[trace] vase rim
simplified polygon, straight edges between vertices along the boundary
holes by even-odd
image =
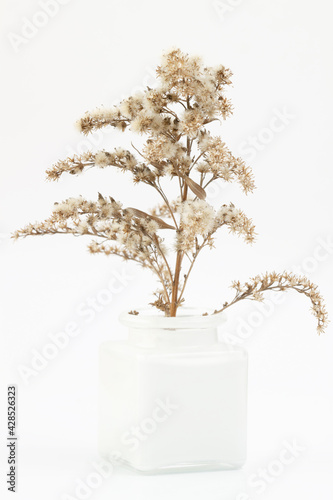
[[[137,314],[130,313],[125,311],[120,314],[119,319],[122,324],[131,328],[148,329],[187,329],[200,328],[204,329],[215,328],[220,324],[225,323],[227,319],[225,313],[219,313],[213,314],[214,311],[209,309],[199,308],[181,307],[176,317],[167,317],[161,314],[156,313],[155,309],[140,308],[135,311],[139,313]]]

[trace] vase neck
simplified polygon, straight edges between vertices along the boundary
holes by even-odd
[[[129,328],[129,343],[146,348],[153,348],[157,347],[164,348],[172,347],[213,345],[212,344],[218,343],[217,328],[201,329],[155,329]]]

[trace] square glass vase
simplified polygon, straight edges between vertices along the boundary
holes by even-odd
[[[226,320],[222,314],[203,315],[196,311],[183,309],[180,316],[174,318],[155,315],[142,311],[137,315],[123,313],[119,320],[130,329],[127,341],[111,341],[103,343],[100,348],[99,435],[99,451],[104,458],[120,463],[142,473],[186,472],[204,470],[236,469],[244,464],[246,455],[247,389],[247,353],[244,349],[219,342],[217,331],[218,325]]]

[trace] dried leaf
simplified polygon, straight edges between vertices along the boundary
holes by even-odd
[[[175,227],[166,223],[166,222],[158,217],[149,214],[145,212],[138,209],[132,207],[128,207],[127,210],[131,210],[135,216],[140,218],[144,218],[148,217],[158,223],[160,229],[175,229]]]
[[[197,183],[192,179],[188,177],[184,177],[184,179],[187,185],[191,190],[199,199],[204,200],[206,197],[206,193],[204,189]]]
[[[160,229],[171,229],[175,230],[175,227],[167,223],[163,220],[158,217],[150,215],[148,216],[159,224]]]

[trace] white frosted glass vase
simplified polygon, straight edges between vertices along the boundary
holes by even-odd
[[[244,463],[246,455],[247,360],[247,352],[243,349],[218,342],[217,328],[226,318],[221,314],[204,316],[198,312],[181,308],[180,315],[175,318],[154,315],[143,311],[136,315],[124,313],[120,316],[121,323],[129,327],[129,335],[127,341],[110,341],[102,344],[100,351],[100,402],[99,449],[103,457],[111,460],[115,459],[138,471],[148,473],[226,469],[238,468]]]

